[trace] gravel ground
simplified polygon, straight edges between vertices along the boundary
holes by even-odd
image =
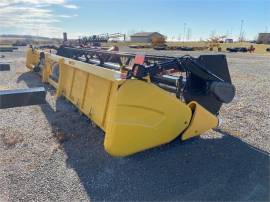
[[[47,104],[40,106],[34,106],[0,110],[0,201],[113,201],[167,201],[269,201],[269,178],[269,155],[270,149],[269,132],[269,87],[270,69],[269,56],[265,55],[235,54],[227,54],[228,61],[232,79],[237,89],[237,93],[233,102],[222,107],[221,114],[224,123],[218,131],[210,131],[204,134],[199,138],[184,142],[177,140],[169,144],[125,158],[112,158],[104,151],[103,146],[104,133],[99,129],[91,126],[90,121],[79,113],[70,103],[63,99],[55,100],[55,91],[50,87],[46,85],[47,93]],[[25,66],[25,49],[20,49],[12,53],[0,53],[7,56],[0,61],[11,61],[11,72],[0,72],[0,88],[18,88],[43,86],[38,75],[28,72]],[[162,51],[158,54],[180,55],[184,52],[170,51]],[[191,55],[199,55],[199,52],[192,52]]]

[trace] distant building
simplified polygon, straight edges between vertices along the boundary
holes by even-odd
[[[262,44],[270,44],[270,33],[259,33],[257,41],[257,43]]]
[[[227,38],[226,40],[225,38],[225,43],[233,43],[233,39]]]
[[[136,33],[130,36],[130,41],[133,42],[147,43],[151,43],[153,39],[157,39],[161,38],[160,39],[164,38],[164,35],[161,34],[157,32],[138,32],[140,33]]]

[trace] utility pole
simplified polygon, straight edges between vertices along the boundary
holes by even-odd
[[[242,42],[243,40],[243,30],[244,20],[241,20],[241,25],[240,30],[239,41]]]
[[[185,41],[186,29],[186,23],[184,23],[184,30],[183,37],[183,41]]]
[[[188,28],[187,31],[187,40],[189,41],[191,38],[191,28]]]

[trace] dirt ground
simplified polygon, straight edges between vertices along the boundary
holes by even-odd
[[[207,132],[200,137],[184,142],[180,142],[179,138],[169,144],[156,148],[125,158],[113,158],[104,151],[103,145],[104,133],[98,128],[92,127],[90,121],[79,113],[70,103],[63,99],[56,100],[54,89],[46,84],[47,94],[47,104],[43,105],[8,109],[0,109],[0,202],[13,201],[270,201],[269,162],[270,143],[269,139],[270,127],[269,123],[270,81],[270,56],[245,53],[226,53],[233,82],[237,90],[236,96],[233,102],[223,106],[221,112],[222,124],[219,130]],[[9,61],[11,65],[11,72],[0,72],[0,88],[19,88],[43,86],[38,75],[28,71],[25,67],[25,49],[21,48],[13,53],[0,53],[6,57],[0,61]],[[182,55],[188,52],[143,50],[155,54]],[[126,48],[120,48],[124,51],[139,51]],[[189,52],[195,57],[201,52]]]

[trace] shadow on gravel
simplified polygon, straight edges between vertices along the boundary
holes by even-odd
[[[219,139],[208,139],[196,138],[192,140],[184,142],[180,142],[179,138],[169,144],[125,158],[115,158],[111,157],[104,151],[103,146],[104,133],[99,129],[91,127],[89,120],[77,112],[76,108],[63,99],[58,99],[56,103],[56,110],[53,110],[49,104],[41,106],[42,109],[55,134],[62,146],[67,156],[67,166],[75,170],[91,200],[96,201],[106,200],[107,201],[166,201],[180,200],[183,201],[244,201],[248,200],[257,201],[269,201],[269,164],[269,154],[254,148],[239,139],[227,134],[223,133],[223,137]],[[33,87],[30,83],[28,87]]]

